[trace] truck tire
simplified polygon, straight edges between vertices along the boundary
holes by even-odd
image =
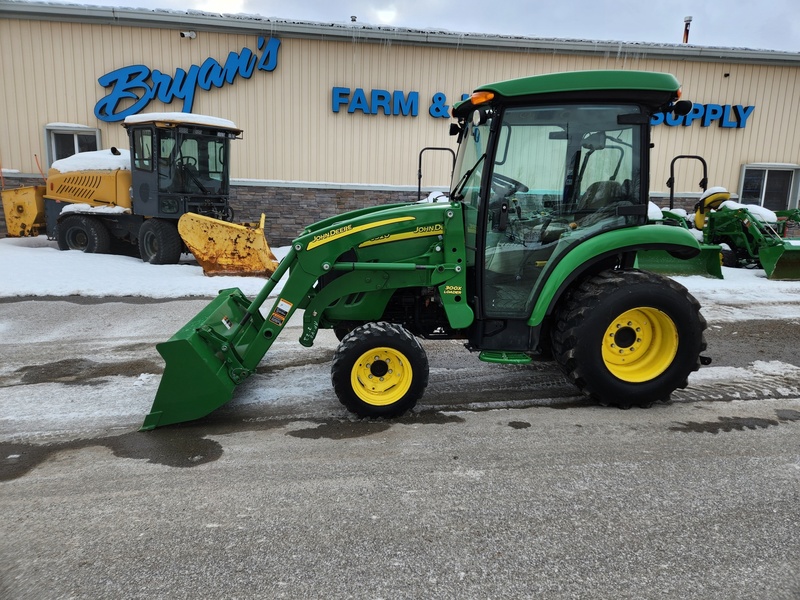
[[[60,250],[77,250],[87,253],[95,253],[104,254],[109,252],[111,244],[111,234],[102,222],[90,216],[76,214],[64,217],[58,224],[56,233],[57,243]]]
[[[138,244],[140,256],[143,262],[159,265],[178,263],[182,252],[183,243],[174,222],[161,219],[152,218],[144,221],[139,230]]]
[[[687,387],[689,374],[700,367],[700,353],[706,349],[704,334],[706,322],[700,313],[700,304],[683,286],[668,278],[649,272],[631,270],[627,271],[605,271],[583,282],[570,292],[556,316],[555,325],[551,331],[553,355],[560,368],[571,381],[586,394],[602,404],[622,408],[647,407],[656,402],[667,400],[675,389]]]
[[[426,353],[415,337],[399,325],[383,322],[360,325],[344,337],[334,356],[331,369],[331,377],[335,393],[343,405],[350,411],[361,417],[396,417],[410,410],[424,393],[428,383],[429,367]]]

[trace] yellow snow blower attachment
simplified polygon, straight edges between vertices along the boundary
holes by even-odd
[[[235,224],[194,213],[186,213],[178,220],[178,231],[187,247],[197,260],[206,275],[230,275],[263,276],[268,277],[277,269],[278,261],[267,243],[264,232],[265,215],[263,213],[257,227],[251,227],[247,224]]]
[[[30,186],[2,191],[2,203],[9,237],[18,237],[37,236],[45,231],[44,195],[45,191],[45,186]]]

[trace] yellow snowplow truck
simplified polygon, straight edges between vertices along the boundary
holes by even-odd
[[[278,265],[264,236],[264,219],[254,227],[232,223],[233,213],[229,204],[229,143],[242,133],[230,120],[185,113],[154,113],[127,117],[124,123],[128,133],[131,150],[111,149],[77,154],[52,163],[45,186],[32,186],[3,191],[3,206],[9,237],[46,235],[57,240],[60,250],[78,250],[90,253],[138,254],[143,261],[153,264],[175,264],[183,252],[191,252],[207,274],[270,275]]]

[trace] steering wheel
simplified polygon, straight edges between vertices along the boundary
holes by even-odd
[[[208,194],[209,192],[200,179],[198,173],[196,166],[197,164],[197,158],[190,156],[184,156],[175,160],[175,164],[178,169],[193,182],[202,193]]]
[[[494,188],[500,188],[502,191],[502,196],[508,196],[518,192],[528,192],[529,190],[528,186],[519,181],[507,176],[497,173],[493,173],[491,185]]]
[[[175,159],[173,163],[177,166],[185,166],[187,165],[195,167],[197,166],[197,158],[193,156],[182,156]]]

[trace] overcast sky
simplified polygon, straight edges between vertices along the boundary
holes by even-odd
[[[503,34],[536,37],[678,44],[682,43],[685,16],[692,16],[688,42],[693,45],[776,50],[800,52],[800,0],[673,0],[662,2],[651,0],[445,0],[110,0],[67,0],[67,3],[140,8],[180,10],[192,9],[229,14],[241,13],[288,19],[324,22],[350,22],[351,15],[366,24],[428,29],[440,29],[457,32]]]

